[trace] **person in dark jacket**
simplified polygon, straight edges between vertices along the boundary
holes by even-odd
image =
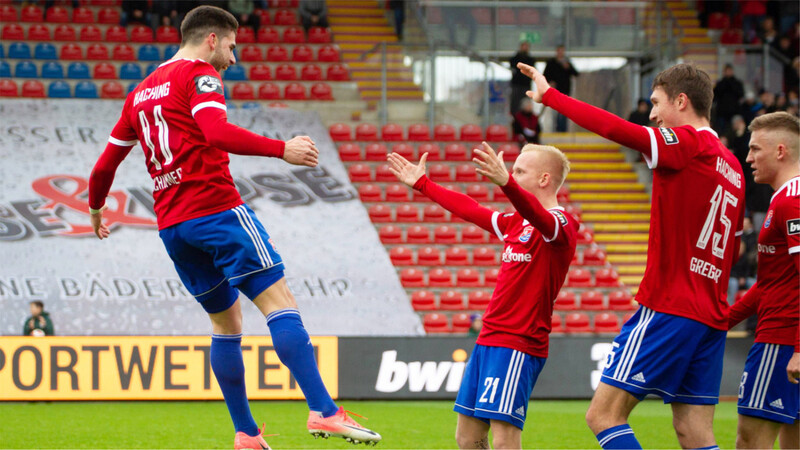
[[[744,90],[743,83],[734,76],[734,71],[732,65],[727,64],[724,69],[723,76],[717,83],[714,89],[714,100],[716,108],[716,118],[715,125],[716,131],[721,134],[727,132],[731,124],[732,117],[740,112],[740,105],[744,95]]]
[[[300,0],[298,10],[301,17],[302,25],[306,32],[306,34],[311,27],[321,27],[326,28],[329,26],[327,5],[325,0]]]
[[[526,40],[522,40],[520,44],[518,52],[509,59],[512,76],[510,83],[511,87],[510,106],[510,112],[512,116],[519,110],[521,103],[526,98],[526,92],[531,89],[531,82],[530,78],[524,75],[517,67],[517,63],[523,63],[531,66],[535,66],[536,60],[529,53],[530,43]]]
[[[25,319],[23,330],[23,335],[28,336],[54,336],[54,327],[52,321],[49,316],[49,313],[44,311],[43,301],[31,301],[29,306],[30,308],[31,316]]]
[[[512,124],[513,138],[518,142],[520,147],[528,143],[539,144],[539,123],[538,116],[534,115],[532,102],[530,98],[525,98],[520,101],[519,110],[513,115],[514,119]]]
[[[644,126],[650,126],[650,122],[649,115],[650,106],[647,100],[643,98],[639,98],[637,105],[637,109],[631,112],[629,116],[628,120],[633,123]]]
[[[565,46],[559,45],[556,49],[556,56],[548,60],[543,75],[550,83],[550,85],[560,92],[571,96],[571,78],[580,75],[572,65],[570,61],[565,55]],[[556,118],[556,132],[567,132],[567,118],[559,113]]]

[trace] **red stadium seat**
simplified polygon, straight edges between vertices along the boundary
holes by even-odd
[[[266,82],[259,85],[258,94],[258,98],[261,100],[277,100],[281,98],[280,88],[276,83]]]
[[[743,43],[743,33],[741,29],[728,28],[721,33],[720,39],[720,43],[726,45],[737,45]]]
[[[517,14],[517,18],[518,24],[523,25],[536,25],[540,24],[540,19],[539,10],[535,8],[519,8]]]
[[[463,295],[461,292],[453,290],[446,290],[440,294],[439,303],[439,309],[449,311],[459,311],[464,310],[464,302]]]
[[[715,30],[722,30],[728,28],[730,25],[730,19],[729,15],[723,12],[712,12],[708,17],[708,28]]]
[[[399,246],[391,249],[389,253],[391,262],[395,266],[409,266],[414,264],[413,255],[413,251],[406,247]]]
[[[580,310],[591,310],[596,311],[605,309],[604,304],[604,300],[602,292],[591,290],[587,290],[582,293],[580,297]]]
[[[268,10],[257,8],[259,9],[254,9],[253,13],[259,17],[260,21],[260,26],[263,27],[266,25],[270,25],[272,24],[272,20],[270,14]]]
[[[338,148],[339,156],[342,161],[357,161],[361,160],[361,149],[358,145],[350,143],[341,144]]]
[[[335,46],[331,45],[325,45],[320,47],[317,54],[317,60],[321,62],[340,62],[340,56],[339,52]]]
[[[4,79],[0,79],[0,97],[18,97],[18,87],[16,83],[12,80]]]
[[[115,66],[111,64],[107,63],[100,63],[95,65],[93,73],[93,78],[98,79],[117,79],[117,74]]]
[[[349,74],[347,68],[343,65],[339,63],[329,65],[327,70],[327,74],[326,76],[328,81],[349,81]]]
[[[19,20],[17,11],[15,7],[10,5],[2,5],[0,8],[0,22],[16,22]]]
[[[312,49],[306,45],[296,45],[292,51],[291,61],[296,62],[308,62],[313,60],[314,58]]]
[[[102,24],[114,25],[118,25],[120,21],[120,10],[113,8],[102,8],[98,13],[98,18],[97,23]]]
[[[427,205],[423,210],[423,221],[437,223],[446,222],[446,215],[445,211],[441,206],[437,205]]]
[[[583,265],[592,266],[600,266],[605,265],[606,259],[605,253],[600,248],[596,247],[587,247],[583,252]]]
[[[381,143],[371,143],[365,146],[365,153],[364,160],[369,161],[378,161],[385,162],[388,150],[385,144]]]
[[[410,227],[406,230],[406,242],[410,244],[427,244],[431,242],[430,235],[430,231],[428,227],[419,225],[415,225]]]
[[[465,146],[459,143],[450,143],[445,146],[444,151],[444,160],[449,161],[464,161],[468,160],[467,154],[467,150]]]
[[[452,181],[450,166],[445,164],[433,164],[429,166],[428,176],[432,181],[439,182],[448,182]]]
[[[3,25],[1,36],[3,40],[18,41],[25,40],[25,32],[23,27],[16,23],[12,23]]]
[[[617,315],[612,313],[601,313],[594,316],[594,331],[597,333],[618,333],[621,329],[619,319]]]
[[[492,124],[487,127],[486,134],[486,142],[505,142],[510,140],[509,131],[508,126],[496,124]]]
[[[73,43],[69,43],[62,46],[60,54],[60,59],[65,60],[83,60],[83,52],[81,47]]]
[[[413,124],[408,127],[408,140],[417,142],[422,141],[430,141],[430,132],[428,126],[424,124]]]
[[[574,292],[562,289],[557,296],[554,305],[554,309],[562,311],[577,310],[576,296]]]
[[[520,149],[518,145],[513,143],[506,143],[498,145],[495,149],[498,153],[503,151],[503,157],[504,161],[511,162],[516,160],[520,153]]]
[[[411,301],[412,307],[415,311],[429,311],[436,310],[435,296],[433,292],[426,290],[421,290],[413,293],[411,297]]]
[[[302,28],[298,26],[289,26],[284,30],[283,35],[282,42],[292,44],[301,44],[306,42],[305,34]]]
[[[466,194],[475,200],[479,202],[489,202],[489,192],[488,187],[482,184],[470,184],[466,190]]]
[[[80,41],[85,42],[102,42],[103,40],[101,29],[96,26],[92,25],[87,25],[82,27],[80,31]]]
[[[130,38],[132,42],[145,43],[149,43],[154,42],[152,29],[146,26],[141,25],[137,26],[134,26],[131,30]]]
[[[480,181],[474,165],[470,164],[462,164],[457,166],[455,172],[455,180],[459,182],[471,182]]]
[[[505,194],[500,186],[494,185],[493,190],[492,197],[494,202],[507,202],[508,200],[507,196]]]
[[[619,275],[612,269],[602,269],[597,271],[595,275],[596,281],[596,286],[601,287],[615,287],[620,285],[619,279]]]
[[[427,313],[423,318],[423,325],[425,329],[426,333],[434,334],[439,333],[449,333],[451,330],[446,316],[438,313]]]
[[[387,206],[380,204],[371,206],[368,210],[368,213],[372,222],[378,223],[391,222],[392,220],[391,213],[391,209]]]
[[[137,60],[134,48],[126,44],[119,44],[114,47],[112,51],[112,59],[116,61],[133,61]]]
[[[438,124],[434,129],[434,140],[439,141],[456,141],[456,132],[455,128],[451,125],[447,124]]]
[[[496,253],[493,247],[478,247],[473,250],[473,264],[477,266],[494,266],[497,264],[497,260]]]
[[[467,333],[471,326],[472,321],[469,314],[465,313],[460,313],[452,315],[452,333]]]
[[[106,33],[106,42],[128,42],[129,40],[127,32],[125,28],[118,25],[114,25],[107,28]]]
[[[427,161],[441,161],[441,151],[439,145],[434,143],[424,143],[419,145],[418,150],[418,155],[421,157],[424,153],[428,153]]]
[[[50,30],[47,26],[40,24],[29,25],[28,32],[28,40],[37,41],[47,41],[51,40]]]
[[[355,138],[356,141],[378,141],[378,131],[376,126],[372,124],[368,123],[362,123],[357,126],[355,132],[356,135]]]
[[[406,288],[421,287],[425,286],[424,274],[421,270],[412,268],[408,268],[400,271],[400,279],[402,286]]]
[[[341,123],[337,123],[329,126],[329,133],[333,141],[348,141],[352,140],[352,135],[350,127],[346,124]]]
[[[231,95],[234,100],[255,100],[255,94],[253,86],[251,84],[244,82],[240,82],[235,84],[232,90]]]
[[[398,244],[403,243],[402,234],[402,228],[392,225],[385,225],[380,228],[378,233],[380,239],[383,244]]]
[[[461,228],[461,242],[465,244],[482,244],[486,242],[486,232],[482,229],[476,226],[472,225],[468,225],[468,226]]]
[[[551,334],[561,333],[565,333],[562,320],[560,315],[554,313],[551,317]]]
[[[262,26],[259,30],[257,36],[257,41],[260,43],[264,43],[275,44],[280,42],[280,35],[278,31],[274,28],[269,26],[264,27]]]
[[[629,291],[625,290],[617,290],[619,291],[614,291],[609,294],[609,309],[615,311],[628,311],[635,310],[636,306],[634,305],[633,298]]]
[[[484,291],[477,290],[471,291],[468,295],[467,310],[485,310],[489,303],[491,299],[491,293]]]
[[[280,25],[289,26],[298,24],[298,19],[296,14],[294,10],[286,9],[280,9],[275,13],[274,22],[276,25]]]
[[[181,40],[179,32],[176,27],[170,26],[162,26],[156,29],[156,41],[160,43],[180,43]],[[251,37],[249,42],[254,42],[255,40],[252,30],[250,30],[250,35]],[[241,40],[241,35],[237,33],[237,42],[245,42]]]
[[[566,315],[564,322],[566,333],[588,333],[592,332],[589,316],[584,313],[573,312]]]
[[[249,79],[253,81],[260,81],[271,80],[272,78],[271,70],[269,66],[264,64],[259,63],[251,65],[249,72]]]
[[[407,143],[400,142],[402,143],[395,143],[392,147],[392,152],[400,155],[409,160],[414,158],[414,147]]]
[[[108,48],[101,44],[92,44],[87,48],[86,59],[91,60],[109,60],[109,55]]]
[[[393,123],[390,123],[383,126],[381,130],[381,136],[384,141],[403,141],[403,130],[401,126]]]
[[[495,269],[489,269],[484,272],[484,287],[493,287],[496,285],[499,272],[499,269],[493,268]]]
[[[240,56],[241,62],[258,62],[264,60],[264,56],[261,48],[255,45],[244,45],[241,50]]]
[[[307,98],[305,88],[302,84],[298,83],[288,83],[284,89],[284,99],[289,100],[306,100]]]
[[[46,96],[45,88],[42,82],[38,80],[28,80],[23,83],[21,97],[41,98],[45,98]]]
[[[468,255],[467,251],[461,247],[449,247],[445,252],[445,265],[450,266],[463,266],[469,264]]]
[[[454,227],[446,225],[442,225],[434,228],[434,241],[438,244],[454,244],[458,242],[457,235],[457,231]]]
[[[35,22],[33,23],[43,22],[44,16],[42,9],[35,5],[24,6],[21,10],[20,19],[21,22]],[[24,85],[23,90],[24,92]]]
[[[392,184],[386,187],[386,202],[406,202],[410,200],[409,195],[409,191],[407,187],[403,185],[399,184]]]
[[[438,248],[434,247],[424,247],[417,250],[417,264],[421,266],[437,266],[441,265],[442,261],[442,257],[441,253]]]
[[[294,66],[289,64],[281,64],[276,68],[275,75],[276,80],[286,81],[290,81],[297,80],[297,74],[296,70]]]
[[[593,241],[593,233],[590,229],[583,227],[583,229],[579,229],[577,236],[577,245],[590,245]]]
[[[288,51],[284,47],[277,45],[273,45],[268,48],[267,53],[267,61],[276,62],[283,62],[288,61]]]
[[[449,270],[440,268],[436,268],[429,271],[428,276],[428,285],[431,287],[453,287],[452,274]]]
[[[331,42],[331,35],[330,31],[326,28],[320,27],[311,27],[309,31],[308,38],[308,43],[326,44]]]
[[[236,37],[237,43],[242,44],[248,44],[255,43],[256,39],[255,33],[253,29],[249,27],[245,26],[240,26],[237,31]]]
[[[269,0],[269,4],[270,8],[289,8],[296,9],[299,5],[299,0]]]
[[[397,180],[391,171],[389,164],[381,164],[376,167],[375,172],[375,181],[384,182],[393,182]]]
[[[569,189],[565,186],[562,186],[557,193],[557,201],[560,203],[569,203],[570,201],[569,193]]]
[[[568,272],[566,281],[564,286],[571,287],[592,287],[593,283],[592,284],[591,274],[589,271],[582,269],[573,269]]]
[[[123,86],[118,82],[114,81],[110,81],[103,84],[100,94],[101,98],[114,99],[124,99],[126,94]]]
[[[565,206],[565,212],[572,216],[578,221],[580,221],[582,217],[582,211],[580,207],[578,205],[574,204],[569,204]],[[602,256],[605,257],[605,255]]]
[[[314,64],[305,64],[301,70],[301,80],[306,81],[321,81],[323,78],[323,74],[321,69],[318,65]]]
[[[73,10],[72,19],[72,23],[81,24],[85,24],[94,23],[95,21],[94,15],[92,10],[88,8],[84,7],[80,7]]]
[[[405,204],[398,207],[396,211],[396,222],[404,222],[408,223],[419,222],[419,212],[417,206]]]
[[[480,272],[474,269],[464,268],[466,269],[458,269],[456,276],[456,282],[457,286],[462,287],[481,287],[480,276]]]
[[[471,124],[466,124],[461,127],[460,134],[460,140],[462,141],[479,142],[483,140],[481,128],[477,125]]]
[[[53,40],[58,41],[66,42],[70,42],[77,41],[77,36],[75,30],[72,26],[68,25],[60,25],[55,28],[53,36]]]

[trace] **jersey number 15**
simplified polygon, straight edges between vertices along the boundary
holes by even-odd
[[[732,224],[730,218],[726,216],[726,208],[729,204],[735,208],[738,203],[738,199],[732,194],[718,185],[710,201],[711,206],[696,245],[701,249],[705,249],[713,234],[712,254],[719,258],[724,258],[725,248],[729,236]],[[719,211],[719,220],[724,228],[723,234],[714,231],[716,218]]]
[[[163,158],[163,166],[169,166],[173,160],[173,156],[169,146],[169,131],[167,123],[163,116],[161,105],[156,105],[153,110],[154,121],[158,129],[158,145]],[[150,152],[150,160],[157,170],[162,170],[162,163],[157,160],[155,147],[150,135],[150,125],[148,120],[144,111],[140,109],[139,116],[142,134],[146,145]]]

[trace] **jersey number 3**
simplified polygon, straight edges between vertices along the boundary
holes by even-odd
[[[709,212],[697,242],[697,247],[701,249],[706,249],[709,241],[713,234],[712,254],[719,258],[723,258],[727,241],[730,234],[732,224],[730,218],[726,216],[726,208],[729,204],[735,208],[738,203],[738,199],[732,194],[718,185],[710,201],[711,205]],[[723,234],[714,231],[717,216],[718,212],[720,222],[724,228]]]
[[[158,129],[158,142],[161,153],[163,157],[163,166],[167,166],[171,164],[173,156],[169,146],[169,131],[167,123],[163,117],[161,105],[156,105],[153,110],[155,124]],[[150,160],[157,170],[162,170],[162,163],[158,161],[154,144],[150,135],[150,125],[148,120],[144,111],[140,109],[139,114],[141,129],[145,142],[150,152]]]

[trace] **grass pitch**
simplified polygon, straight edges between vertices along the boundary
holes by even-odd
[[[0,403],[0,448],[182,448],[232,448],[234,433],[225,405],[222,401],[207,402],[62,402]],[[440,449],[455,448],[454,434],[456,418],[451,401],[339,401],[341,405],[371,419],[362,423],[382,434],[383,440],[376,448]],[[600,448],[583,420],[589,401],[534,401],[530,405],[523,437],[523,447],[544,449],[567,448]],[[352,445],[339,438],[314,440],[304,428],[308,410],[304,402],[277,401],[257,401],[250,404],[258,424],[266,422],[266,434],[279,433],[265,439],[275,449],[298,448],[355,449],[368,447]],[[635,409],[630,421],[643,448],[679,448],[671,423],[671,408],[657,400],[643,402]],[[715,434],[720,448],[734,448],[737,416],[735,402],[724,402],[717,406],[715,418]]]

